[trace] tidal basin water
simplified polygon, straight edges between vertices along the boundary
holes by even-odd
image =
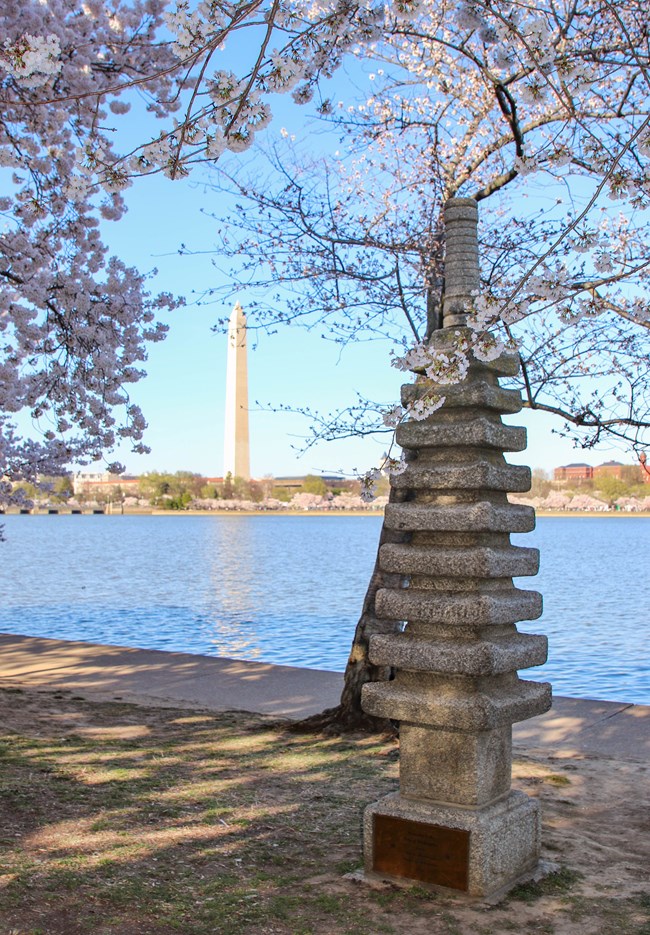
[[[342,671],[373,565],[381,524],[379,516],[32,516],[2,516],[7,541],[0,544],[0,632],[212,655]],[[535,532],[512,538],[518,544],[540,547],[543,565],[536,579],[519,579],[518,586],[539,589],[544,597],[545,613],[540,620],[519,625],[522,630],[547,633],[550,642],[549,663],[522,675],[552,681],[556,694],[650,704],[650,639],[649,594],[650,518],[539,517]]]

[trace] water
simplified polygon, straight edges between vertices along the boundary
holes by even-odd
[[[223,656],[342,671],[374,561],[381,521],[378,517],[292,516],[13,516],[3,517],[7,541],[0,545],[0,632]],[[556,694],[650,704],[650,668],[646,649],[649,639],[647,567],[650,542],[650,521],[643,518],[574,517],[540,518],[534,534],[513,537],[519,544],[534,545],[542,550],[542,569],[536,579],[520,579],[519,587],[534,587],[544,594],[545,611],[541,620],[520,624],[520,629],[548,634],[550,643],[549,662],[527,676],[552,680]]]

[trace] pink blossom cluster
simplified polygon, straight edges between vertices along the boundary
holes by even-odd
[[[0,49],[0,168],[6,170],[8,193],[0,202],[5,224],[0,237],[0,377],[0,475],[16,480],[59,471],[68,463],[100,459],[119,439],[131,439],[135,451],[143,451],[144,416],[130,398],[129,386],[142,377],[147,343],[163,339],[168,327],[156,319],[178,303],[169,295],[149,295],[144,275],[109,256],[99,234],[99,219],[119,221],[125,210],[123,194],[133,176],[161,171],[173,179],[187,174],[195,161],[214,160],[225,150],[245,150],[271,119],[269,97],[292,90],[297,101],[308,101],[320,76],[330,76],[354,41],[369,42],[380,35],[384,11],[373,3],[319,2],[230,4],[228,0],[170,5],[162,0],[85,0],[80,6],[72,0],[27,0],[19,4],[5,4],[0,15],[3,37]],[[153,140],[141,139],[131,151],[119,150],[119,118],[140,100],[166,125]],[[240,73],[218,66],[225,42],[243,37]],[[28,413],[34,425],[33,438],[21,437],[14,415]]]
[[[110,117],[129,108],[120,98],[120,85],[131,76],[167,69],[176,61],[164,44],[155,44],[154,37],[161,20],[162,4],[155,0],[122,4],[88,0],[80,8],[69,0],[52,0],[46,4],[30,0],[19,4],[5,4],[1,13],[4,40],[0,53],[0,93],[3,115],[0,125],[0,161],[7,184],[0,205],[4,221],[0,239],[0,475],[12,480],[35,480],[39,474],[57,474],[71,462],[85,463],[102,458],[119,440],[129,439],[135,451],[144,451],[145,418],[130,397],[130,386],[142,377],[148,342],[162,340],[168,328],[157,320],[159,313],[177,304],[169,295],[150,296],[145,276],[108,253],[99,233],[99,219],[120,220],[125,209],[110,127]],[[172,86],[169,77],[151,78],[151,94],[168,94]],[[25,423],[25,414],[31,418],[32,438],[17,429]],[[122,470],[115,461],[110,470]]]

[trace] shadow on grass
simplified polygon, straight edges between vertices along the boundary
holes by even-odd
[[[568,868],[536,887],[520,890],[497,909],[474,908],[451,896],[435,896],[422,887],[369,889],[342,878],[361,864],[361,818],[364,806],[397,787],[397,746],[393,740],[290,734],[275,719],[235,712],[219,714],[88,702],[65,693],[0,693],[12,730],[0,738],[0,928],[2,935],[334,935],[503,935],[515,931],[560,934],[563,923],[589,924],[597,935],[650,935],[650,896],[642,890],[622,898],[607,892],[586,898],[580,875]],[[559,821],[555,837],[570,835],[575,807],[561,796],[587,794],[573,764],[547,765],[532,759],[519,764],[520,780],[532,790],[542,788]]]
[[[291,922],[290,932],[310,932],[327,918],[337,931],[374,931],[336,891],[340,873],[360,865],[360,822],[363,805],[394,787],[395,769],[385,771],[396,750],[393,744],[364,739],[354,741],[287,734],[276,721],[234,712],[216,715],[113,704],[92,705],[79,701],[73,703],[86,713],[81,723],[52,718],[51,728],[37,737],[28,734],[4,736],[0,748],[2,779],[3,906],[25,922],[33,914],[35,933],[44,922],[47,935],[94,932],[100,919],[108,932],[146,932],[239,933],[267,924]],[[331,874],[334,888],[324,892],[320,878]]]

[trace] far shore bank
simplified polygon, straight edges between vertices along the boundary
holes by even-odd
[[[290,517],[341,516],[356,517],[363,516],[378,517],[383,516],[383,509],[377,510],[370,509],[366,510],[290,510],[186,510],[126,509],[122,511],[108,508],[104,510],[71,510],[63,506],[62,508],[36,509],[24,514],[16,510],[0,511],[0,516],[23,515],[68,515],[143,516],[193,516],[216,517],[267,516]],[[536,517],[563,517],[646,518],[650,517],[650,511],[625,511],[621,510],[599,511],[555,510],[536,510]]]
[[[607,518],[612,517],[625,517],[629,518],[638,517],[650,517],[650,511],[573,511],[569,510],[565,511],[552,511],[536,510],[536,516],[541,517],[603,517]]]

